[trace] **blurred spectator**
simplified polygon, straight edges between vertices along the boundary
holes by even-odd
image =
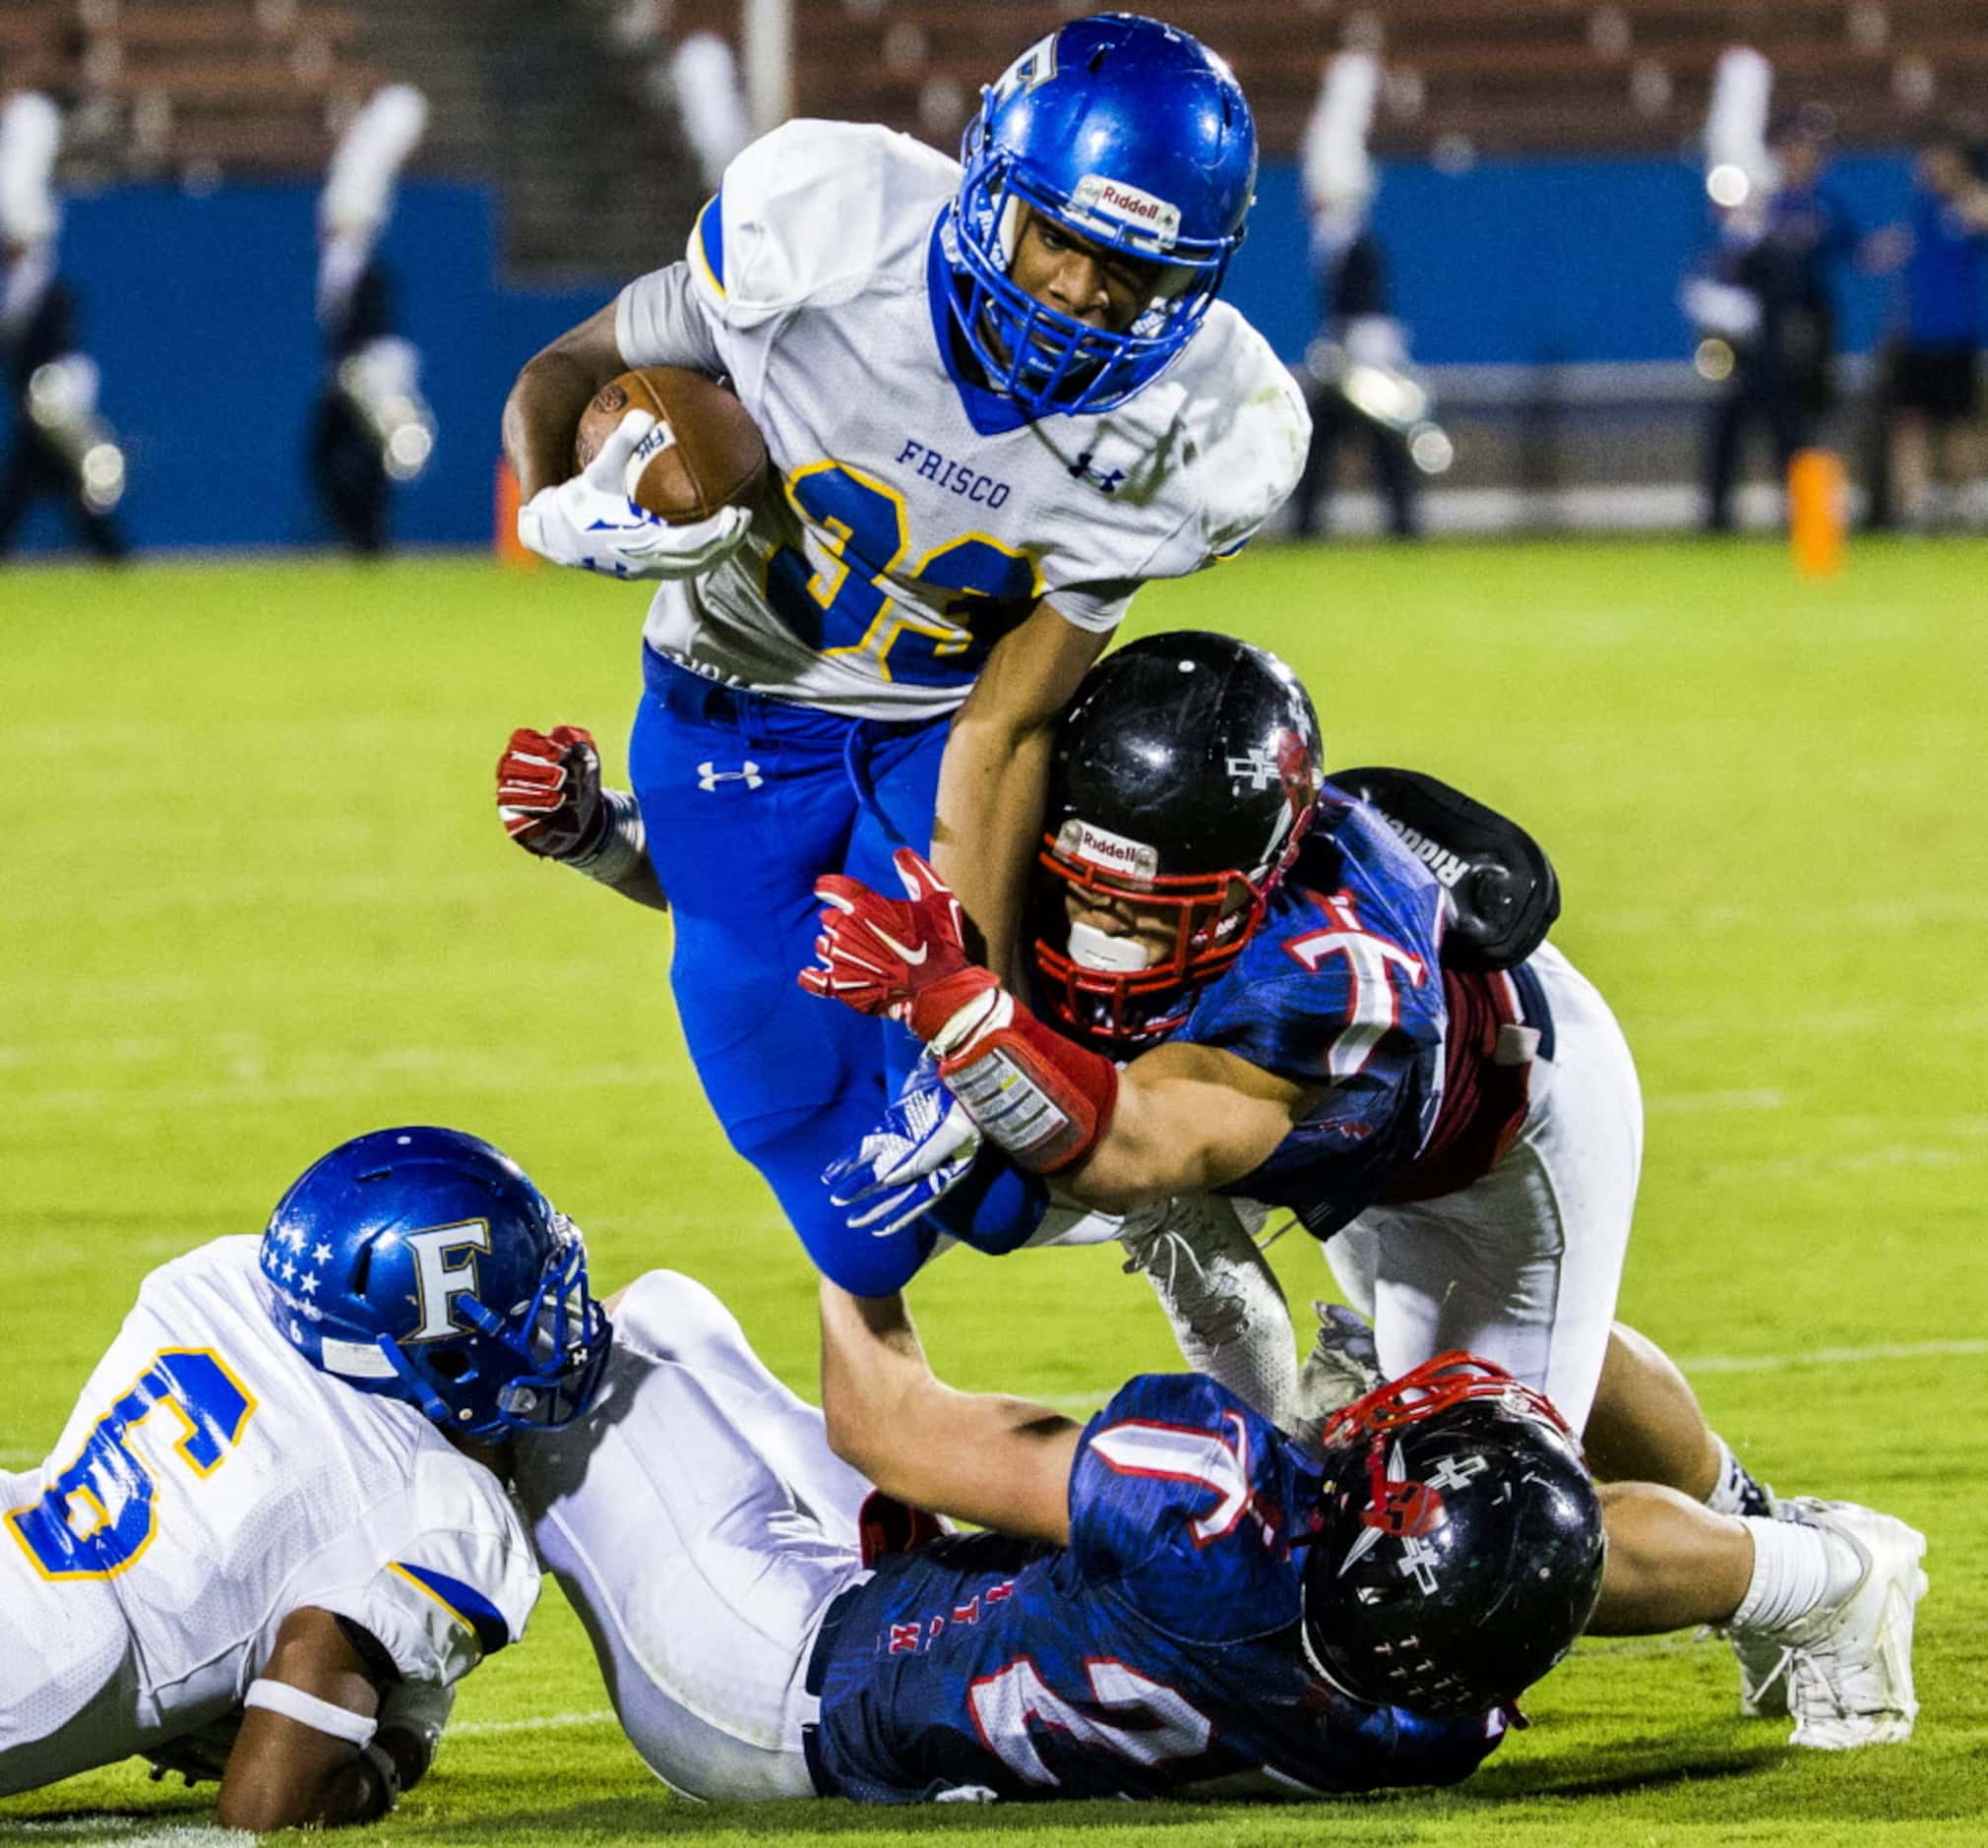
[[[1860,249],[1858,228],[1839,196],[1825,183],[1833,148],[1833,124],[1826,110],[1806,110],[1779,123],[1767,138],[1774,175],[1764,197],[1724,216],[1708,279],[1722,305],[1715,331],[1731,349],[1731,368],[1711,414],[1708,442],[1707,525],[1714,533],[1731,530],[1733,493],[1748,428],[1766,425],[1782,478],[1795,452],[1815,445],[1820,421],[1833,403],[1832,369],[1837,333],[1832,272]]]
[[[1988,186],[1974,172],[1965,136],[1948,132],[1928,140],[1917,155],[1912,210],[1890,254],[1901,277],[1895,334],[1887,351],[1879,420],[1882,467],[1875,467],[1870,524],[1925,524],[1959,514],[1958,496],[1980,471],[1976,433],[1984,241],[1988,243]]]
[[[1381,68],[1369,53],[1345,52],[1330,61],[1306,134],[1302,152],[1302,180],[1311,228],[1312,265],[1320,303],[1320,330],[1307,356],[1307,393],[1313,424],[1311,449],[1293,500],[1294,530],[1301,538],[1329,528],[1335,469],[1340,446],[1350,435],[1365,439],[1388,509],[1390,528],[1397,537],[1414,537],[1418,530],[1416,471],[1409,453],[1410,434],[1426,414],[1427,396],[1405,371],[1407,355],[1403,331],[1391,312],[1385,256],[1369,222],[1376,179],[1367,147]]]
[[[327,343],[329,365],[310,443],[311,469],[320,497],[344,543],[361,556],[376,556],[387,550],[390,484],[418,476],[432,452],[435,426],[418,390],[419,355],[411,343],[396,335],[391,277],[377,251],[378,240],[392,215],[395,179],[426,129],[427,102],[412,86],[395,85],[378,92],[354,119],[335,153],[321,201],[317,316]]]
[[[77,348],[75,295],[58,274],[56,235],[60,216],[50,179],[60,139],[60,115],[47,96],[18,92],[0,112],[0,239],[7,263],[0,286],[0,345],[15,410],[10,456],[0,486],[0,555],[9,549],[34,500],[51,497],[66,504],[85,542],[103,560],[121,560],[129,549],[112,513],[124,488],[124,461],[113,434],[96,413],[98,375],[94,362]]]

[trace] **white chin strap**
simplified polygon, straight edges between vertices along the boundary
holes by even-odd
[[[1148,948],[1138,937],[1111,935],[1082,922],[1071,922],[1067,953],[1078,967],[1102,972],[1137,972],[1149,966],[1150,959]]]

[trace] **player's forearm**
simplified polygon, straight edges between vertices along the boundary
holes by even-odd
[[[935,1383],[901,1297],[857,1298],[823,1277],[819,1289],[822,1337],[822,1403],[831,1448],[881,1487],[890,1488],[877,1473],[890,1470],[889,1439],[903,1423],[905,1408],[920,1389]]]
[[[652,864],[646,859],[624,876],[617,879],[599,882],[604,888],[640,905],[662,912],[668,912],[668,902]]]
[[[521,371],[503,409],[502,434],[505,453],[518,478],[521,497],[527,500],[543,488],[566,480],[572,472],[574,434],[591,397],[605,380],[569,352],[553,348],[537,355]]]
[[[1023,897],[1037,846],[1057,720],[1108,640],[1108,633],[1079,627],[1042,599],[1020,625],[997,644],[953,723],[941,768],[933,832],[933,865],[954,892],[986,946],[985,964],[1007,977],[1015,974]]]
[[[950,733],[942,766],[933,838],[933,866],[953,889],[985,945],[984,964],[1014,979],[1018,976],[1022,899],[1038,845],[1053,739],[1053,720],[1024,728],[963,708]]]
[[[1084,1205],[1117,1212],[1174,1195],[1211,1191],[1242,1180],[1272,1155],[1290,1131],[1307,1097],[1304,1090],[1217,1049],[1178,1043],[1142,1056],[1121,1072],[1108,1127],[1085,1157],[1057,1175],[1058,1184]]]
[[[221,1827],[259,1834],[299,1827],[338,1828],[376,1820],[392,1810],[395,1792],[372,1760],[354,1749],[305,1783],[276,1783],[232,1776],[224,1783],[217,1808],[217,1820]]]
[[[1129,1081],[1122,1076],[1110,1128],[1082,1161],[1057,1176],[1058,1185],[1081,1204],[1101,1211],[1124,1212],[1150,1201],[1183,1194],[1207,1192],[1242,1179],[1265,1160],[1289,1128],[1287,1119],[1268,1115],[1260,1126],[1252,1117],[1239,1134],[1230,1120],[1237,1102],[1232,1091],[1211,1097],[1204,1085],[1151,1086]]]
[[[901,1296],[859,1299],[822,1280],[823,1406],[832,1449],[880,1489],[903,1503],[1024,1536],[1064,1542],[1068,1532],[1066,1478],[1079,1426],[1056,1412],[1008,1395],[960,1393],[933,1377]]]

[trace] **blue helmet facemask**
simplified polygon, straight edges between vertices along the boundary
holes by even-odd
[[[1165,369],[1186,346],[1212,303],[1243,229],[1256,179],[1256,138],[1248,107],[1228,68],[1186,33],[1135,15],[1103,15],[1073,23],[1029,49],[987,91],[963,145],[963,181],[942,226],[942,251],[953,270],[953,326],[993,389],[1014,399],[1031,415],[1104,411],[1121,403]],[[1029,214],[1048,218],[1102,254],[1150,266],[1152,292],[1144,309],[1123,333],[1097,328],[1038,301],[1012,278],[1015,256]]]

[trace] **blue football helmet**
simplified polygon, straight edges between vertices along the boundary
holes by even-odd
[[[1030,48],[989,89],[963,141],[963,184],[942,228],[942,247],[953,269],[953,321],[992,388],[1015,399],[1030,414],[1104,411],[1122,402],[1162,371],[1184,348],[1206,316],[1243,234],[1257,172],[1256,133],[1244,94],[1228,67],[1186,32],[1134,14],[1104,14],[1072,22]],[[1100,330],[1040,303],[1010,277],[1026,209],[1053,218],[1084,240],[1157,267],[1158,286],[1148,307],[1124,334]]]
[[[507,1156],[477,1138],[447,1129],[411,1127],[373,1132],[343,1143],[319,1159],[284,1193],[263,1233],[260,1256],[273,1321],[311,1364],[359,1390],[404,1400],[451,1433],[482,1439],[566,1425],[588,1406],[610,1352],[611,1325],[590,1293],[583,1237]]]

